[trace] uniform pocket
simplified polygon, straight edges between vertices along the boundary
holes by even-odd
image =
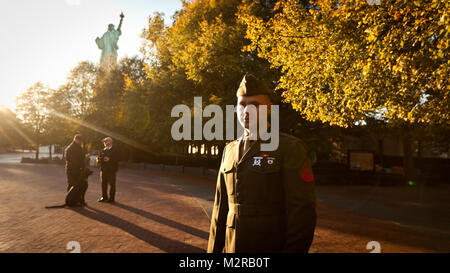
[[[248,171],[247,178],[245,182],[248,187],[252,189],[258,189],[252,191],[247,194],[247,201],[250,203],[259,204],[263,200],[270,203],[274,202],[278,202],[282,196],[282,189],[280,181],[281,181],[280,168],[279,164],[274,163],[270,164],[263,161],[261,165],[255,165],[250,162],[247,166]]]
[[[281,170],[280,169],[279,167],[266,167],[258,168],[253,167],[249,169],[252,171],[261,174],[266,174],[277,173]]]
[[[230,162],[226,162],[223,164],[222,171],[223,171],[226,185],[228,194],[231,195],[235,194],[235,182],[234,184],[235,176],[235,169],[234,162],[232,161]]]

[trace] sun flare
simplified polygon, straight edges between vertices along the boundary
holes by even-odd
[[[6,97],[7,94],[0,94],[0,111],[5,111],[7,109],[11,109],[11,111],[14,107],[13,102],[12,104],[13,99]]]

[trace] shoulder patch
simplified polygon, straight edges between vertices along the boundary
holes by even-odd
[[[314,181],[314,177],[311,166],[310,165],[308,161],[309,160],[305,160],[300,170],[300,175],[302,179],[303,180],[308,183],[312,182]]]

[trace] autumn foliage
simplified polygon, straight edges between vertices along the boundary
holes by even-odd
[[[274,7],[274,16],[268,20],[254,15],[258,5],[255,1],[246,1],[240,8],[239,17],[247,26],[246,37],[252,41],[244,50],[258,52],[258,56],[267,59],[273,67],[283,71],[278,86],[286,101],[291,103],[295,109],[312,121],[318,120],[346,127],[371,116],[385,117],[391,121],[404,121],[412,123],[450,124],[450,93],[448,85],[449,63],[448,49],[449,43],[449,14],[450,2],[437,0],[419,1],[398,0],[394,1],[381,1],[381,5],[370,5],[364,0],[339,1],[325,0],[307,1],[283,0],[277,2]]]

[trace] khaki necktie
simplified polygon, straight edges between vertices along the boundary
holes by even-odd
[[[242,142],[243,142],[241,146],[240,153],[240,158],[239,156],[240,160],[244,155],[250,148],[251,144],[251,141],[248,135],[246,136],[245,136]]]

